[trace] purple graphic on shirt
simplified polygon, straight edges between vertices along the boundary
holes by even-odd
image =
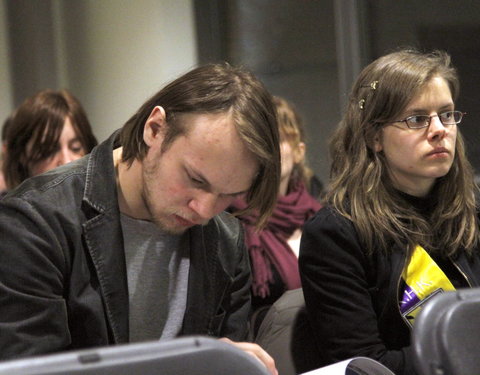
[[[416,294],[414,290],[410,286],[406,285],[401,303],[400,304],[400,309],[403,314],[417,304],[420,300],[420,299]]]

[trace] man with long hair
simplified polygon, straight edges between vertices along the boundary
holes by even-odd
[[[224,64],[210,64],[192,70],[166,86],[144,104],[126,123],[123,128],[93,150],[89,156],[46,174],[32,178],[11,193],[0,203],[0,228],[2,261],[0,267],[0,298],[3,302],[0,318],[0,357],[7,358],[79,348],[160,339],[196,334],[221,337],[260,359],[272,373],[276,372],[272,359],[257,345],[240,341],[246,338],[250,308],[250,269],[239,222],[223,211],[238,196],[246,196],[248,208],[260,211],[258,226],[265,223],[276,201],[280,171],[280,152],[275,112],[270,94],[250,72]]]

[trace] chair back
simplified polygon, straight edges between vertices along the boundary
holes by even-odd
[[[428,301],[416,317],[412,337],[412,343],[414,355],[414,365],[417,372],[421,375],[468,375],[480,373],[480,287],[471,289],[461,289],[451,292],[440,293]]]
[[[0,375],[146,375],[200,375],[217,374],[240,375],[271,375],[265,366],[251,355],[230,344],[212,338],[191,336],[165,341],[155,341],[121,345],[46,355],[8,361],[0,363]]]
[[[298,289],[286,291],[270,308],[260,326],[255,342],[262,346],[274,359],[280,375],[293,375],[303,373],[317,368],[321,366],[319,351],[308,318],[305,308],[305,303],[303,293],[303,289]]]

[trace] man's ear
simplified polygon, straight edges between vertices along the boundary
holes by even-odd
[[[159,140],[163,140],[163,139],[167,125],[166,120],[166,114],[164,108],[160,106],[155,106],[151,113],[147,119],[144,126],[143,138],[145,143],[148,147],[152,147],[153,144]]]

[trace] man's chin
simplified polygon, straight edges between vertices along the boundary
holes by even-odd
[[[189,228],[168,228],[162,227],[163,231],[171,235],[180,235],[184,234],[187,230]]]
[[[192,227],[198,225],[205,225],[208,223],[208,219],[205,223],[199,223],[188,220],[181,216],[176,214],[173,214],[167,217],[155,218],[154,221],[159,228],[163,231],[170,234],[174,235],[178,235],[182,234],[187,230]]]
[[[171,223],[166,224],[166,223],[159,221],[155,221],[155,223],[159,228],[162,231],[168,234],[175,235],[180,235],[184,233],[188,228],[188,227],[172,225]]]
[[[172,235],[180,235],[190,228],[196,224],[187,221],[178,219],[179,217],[173,214],[173,219],[169,220],[162,220],[156,219],[154,222],[162,231]]]

